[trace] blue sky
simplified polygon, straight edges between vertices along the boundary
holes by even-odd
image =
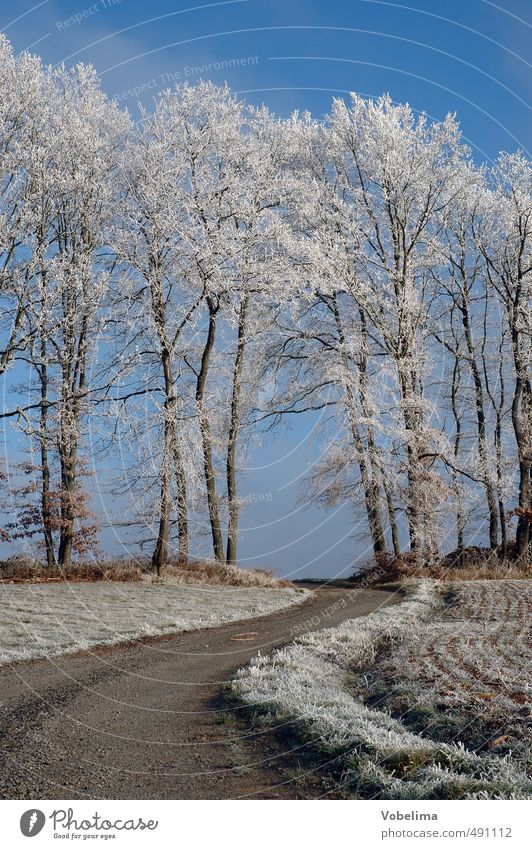
[[[141,2],[137,0],[1,0],[0,26],[18,51],[31,48],[50,63],[92,62],[100,74],[104,88],[135,114],[138,100],[148,106],[157,92],[175,81],[206,79],[228,84],[252,102],[265,102],[280,115],[307,108],[317,115],[327,113],[332,97],[355,91],[372,97],[388,91],[394,100],[403,101],[437,119],[449,112],[457,112],[464,135],[479,160],[494,158],[499,150],[532,149],[532,3],[528,0],[407,0],[403,3],[372,0],[237,0],[207,4],[197,0]],[[313,509],[296,509],[298,481],[313,457],[307,436],[311,421],[280,434],[252,457],[254,467],[243,484],[243,493],[270,494],[252,503],[243,516],[242,554],[247,562],[269,564],[284,573],[333,575],[349,572],[355,557],[365,555],[353,535],[352,515],[347,505],[331,516]]]
[[[173,79],[198,79],[197,69],[216,62],[223,67],[204,70],[202,75],[241,91],[253,102],[265,101],[279,113],[309,108],[318,115],[327,111],[331,97],[352,90],[372,96],[388,90],[394,99],[407,102],[437,118],[449,111],[457,111],[466,137],[481,158],[491,158],[500,148],[530,147],[532,62],[532,8],[528,0],[500,0],[499,4],[478,0],[408,0],[404,4],[372,0],[326,0],[234,0],[209,4],[196,0],[145,3],[138,0],[64,0],[3,0],[0,10],[0,26],[19,50],[33,46],[49,63],[87,61],[94,63],[108,92],[123,97],[130,89],[146,87],[138,95],[130,94],[123,101],[134,111],[137,99],[149,104],[155,92]]]

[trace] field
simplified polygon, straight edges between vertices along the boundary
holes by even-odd
[[[532,794],[530,751],[531,735],[530,689],[525,680],[529,661],[528,622],[532,597],[532,581],[465,582],[450,586],[433,581],[417,581],[408,586],[406,599],[402,604],[303,638],[267,658],[257,658],[249,668],[240,671],[232,685],[233,693],[258,716],[274,717],[321,754],[328,754],[336,772],[337,784],[349,796],[368,798],[529,798]]]
[[[459,740],[472,750],[511,755],[513,762],[519,761],[529,773],[532,767],[532,721],[530,677],[530,617],[532,605],[532,581],[484,581],[457,584],[447,596],[445,606],[422,631],[411,634],[386,654],[374,670],[371,681],[358,682],[357,694],[373,705],[388,711],[417,733],[442,741]]]
[[[308,593],[288,588],[283,589],[192,586],[165,584],[102,582],[94,583],[59,583],[14,585],[2,584],[0,588],[0,663],[61,654],[88,648],[95,645],[111,644],[143,637],[198,629],[263,615],[301,602]]]

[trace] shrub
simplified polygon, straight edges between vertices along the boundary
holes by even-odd
[[[248,570],[208,560],[176,560],[167,564],[162,578],[156,580],[151,563],[148,558],[72,562],[67,569],[51,568],[36,559],[24,556],[16,556],[0,562],[0,580],[16,582],[85,581],[155,581],[188,584],[222,585],[240,587],[282,588],[292,586],[291,582],[276,578],[273,572],[264,569]]]
[[[474,546],[452,552],[441,558],[428,558],[419,553],[405,552],[398,556],[386,555],[380,557],[378,562],[373,561],[367,564],[351,577],[352,582],[378,583],[399,582],[412,578],[430,578],[441,581],[454,580],[477,580],[532,579],[532,563],[516,560],[513,555],[513,545],[508,548],[508,557],[501,558],[499,553],[490,549]]]

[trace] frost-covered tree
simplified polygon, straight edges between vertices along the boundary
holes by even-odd
[[[83,551],[94,528],[86,523],[89,513],[81,476],[88,463],[82,452],[93,384],[91,369],[98,339],[107,319],[103,310],[109,276],[107,240],[107,229],[114,210],[114,173],[119,144],[127,120],[104,97],[93,69],[81,65],[74,70],[48,69],[40,80],[38,115],[32,125],[33,134],[23,160],[26,189],[23,232],[16,248],[18,271],[25,283],[26,293],[21,321],[28,340],[23,358],[30,366],[29,387],[36,400],[29,404],[25,413],[39,409],[39,422],[24,418],[26,432],[39,443],[40,462],[36,467],[41,476],[41,516],[48,561],[68,567],[74,547]],[[59,539],[54,553],[54,535]]]
[[[511,394],[511,417],[517,451],[518,471],[518,511],[519,519],[516,538],[517,553],[520,558],[526,556],[530,545],[530,526],[529,513],[532,501],[531,469],[532,465],[532,163],[521,153],[501,155],[495,167],[489,175],[489,183],[484,196],[484,203],[476,224],[476,236],[485,261],[485,269],[491,297],[498,301],[506,318],[513,370]]]
[[[150,424],[155,423],[155,485],[158,489],[157,537],[152,559],[159,572],[168,560],[173,504],[177,505],[177,520],[180,557],[188,557],[189,543],[186,463],[198,459],[186,448],[179,422],[185,400],[182,396],[183,369],[188,333],[205,296],[204,286],[187,276],[187,233],[190,222],[186,202],[188,188],[186,164],[179,147],[183,129],[174,118],[166,96],[158,104],[153,115],[144,114],[138,131],[131,134],[122,157],[120,175],[122,203],[114,243],[118,258],[125,272],[126,295],[120,301],[124,311],[125,343],[117,366],[123,371],[125,355],[131,359],[130,378],[137,386],[127,394],[131,397],[149,393],[151,403],[146,416]],[[162,451],[158,446],[162,433]]]
[[[7,39],[0,34],[0,276],[1,324],[3,332],[2,349],[0,353],[0,373],[5,372],[20,341],[24,308],[28,294],[29,278],[23,247],[28,230],[33,187],[28,178],[28,159],[35,155],[34,147],[40,138],[39,123],[42,104],[42,89],[43,71],[39,60],[25,53],[16,58]]]
[[[457,200],[464,188],[462,163],[467,154],[461,143],[457,124],[450,115],[441,123],[429,123],[423,115],[417,118],[408,106],[394,106],[387,96],[372,102],[354,95],[349,106],[340,100],[335,101],[330,120],[331,158],[343,196],[348,198],[355,223],[352,241],[353,267],[348,289],[367,316],[386,355],[384,359],[395,392],[401,417],[394,425],[403,448],[406,479],[405,497],[410,545],[413,550],[430,550],[434,536],[431,525],[438,498],[444,495],[438,474],[434,472],[433,459],[440,454],[439,435],[431,423],[430,406],[422,387],[427,372],[426,321],[429,272],[439,260],[433,244],[438,234],[438,215]]]
[[[441,214],[442,226],[439,238],[444,263],[433,270],[437,283],[431,318],[434,334],[443,349],[443,362],[449,367],[443,370],[442,400],[445,395],[445,382],[450,388],[450,399],[455,428],[453,475],[455,480],[468,474],[470,483],[480,482],[484,491],[488,518],[490,547],[494,550],[499,546],[499,525],[502,535],[505,531],[505,517],[502,509],[500,439],[494,438],[493,416],[497,409],[494,399],[495,387],[490,385],[489,374],[496,373],[500,363],[500,337],[495,305],[486,290],[487,281],[482,254],[475,239],[475,223],[484,193],[483,173],[475,173],[469,165],[463,169],[463,181],[468,190],[461,193]],[[457,522],[466,521],[465,500],[460,495],[457,505]],[[469,452],[466,447],[471,441],[467,434],[470,427],[477,433]],[[460,533],[459,548],[463,546],[464,525]]]
[[[204,82],[162,93],[152,111],[143,111],[138,127],[104,95],[92,67],[44,68],[35,56],[14,56],[6,39],[0,40],[0,374],[13,365],[13,395],[0,416],[27,437],[18,504],[9,526],[14,536],[42,536],[49,566],[66,565],[91,544],[96,530],[90,515],[89,463],[102,468],[101,445],[123,464],[113,488],[129,493],[138,518],[148,525],[153,565],[160,571],[174,554],[186,559],[205,525],[216,561],[237,562],[241,472],[248,445],[266,429],[296,414],[315,416],[318,456],[308,477],[313,497],[327,505],[347,499],[364,517],[365,534],[377,559],[408,546],[415,556],[434,557],[447,537],[461,550],[485,523],[491,551],[507,555],[509,509],[518,515],[516,554],[523,559],[530,553],[532,407],[531,364],[532,166],[523,153],[501,155],[494,169],[476,167],[452,117],[435,123],[388,98],[334,100],[331,113],[321,124],[305,113],[280,122],[264,108],[249,109],[226,88]]]

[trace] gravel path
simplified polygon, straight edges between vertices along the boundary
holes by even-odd
[[[398,596],[380,590],[318,589],[303,605],[257,619],[189,633],[147,639],[123,645],[95,648],[77,654],[13,664],[0,668],[0,797],[13,799],[138,798],[172,799],[271,798],[306,798],[323,793],[322,778],[301,781],[300,774],[306,770],[304,747],[295,751],[275,733],[252,725],[219,700],[222,684],[259,651],[265,653],[292,640],[298,633],[328,627],[398,600]]]

